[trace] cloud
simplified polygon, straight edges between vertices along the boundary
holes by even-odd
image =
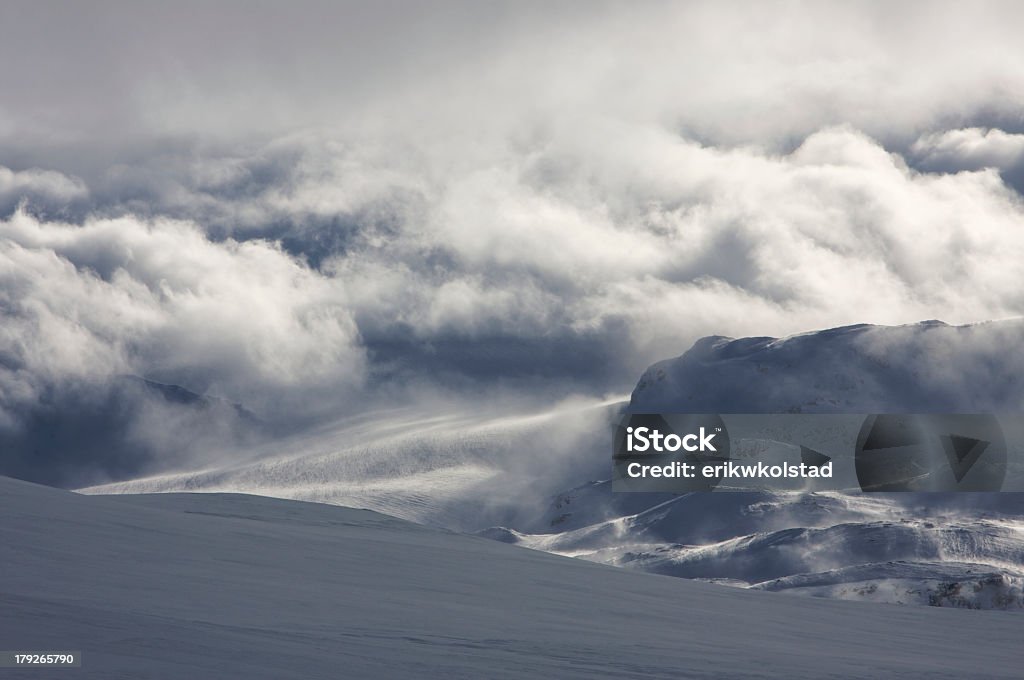
[[[59,172],[35,168],[19,171],[0,166],[0,214],[7,214],[14,211],[20,204],[32,209],[45,209],[53,206],[59,211],[67,211],[84,202],[88,196],[88,190],[84,182],[75,177],[70,177]]]
[[[346,311],[344,293],[270,242],[212,242],[193,224],[169,220],[145,221],[129,217],[112,220],[97,219],[78,225],[44,221],[20,211],[0,223],[0,293],[5,320],[2,347],[5,379],[21,386],[9,393],[31,395],[41,382],[51,384],[66,380],[88,381],[122,373],[185,377],[194,389],[260,402],[263,391],[281,400],[290,391],[312,394],[359,385],[364,360],[353,321]]]
[[[5,63],[30,64],[31,68],[7,69],[1,80],[8,144],[53,147],[93,139],[101,146],[129,150],[153,136],[237,138],[334,125],[360,131],[361,136],[397,135],[444,140],[470,131],[482,147],[495,142],[494,133],[521,125],[571,125],[593,118],[662,125],[715,144],[764,143],[783,146],[826,126],[848,123],[887,144],[912,142],[924,131],[963,126],[966,119],[988,116],[992,126],[1019,120],[1017,105],[1024,78],[1015,29],[1024,10],[1014,2],[803,3],[650,3],[640,10],[628,3],[486,4],[467,2],[396,3],[306,2],[297,10],[252,3],[191,3],[171,9],[104,2],[54,12],[47,4],[15,4],[2,9],[0,56]]]
[[[169,164],[167,180],[146,164],[138,175],[167,190],[138,215],[129,200],[121,217],[89,218],[82,224],[58,223],[18,212],[3,224],[3,236],[20,269],[49,267],[48,285],[30,293],[57,327],[77,315],[74,333],[88,331],[68,347],[89,347],[154,374],[191,378],[235,398],[277,386],[389,372],[397,361],[408,374],[528,375],[532,358],[558,373],[548,377],[623,389],[648,362],[677,353],[702,334],[776,334],[853,322],[901,323],[934,316],[963,323],[1024,314],[1024,298],[1014,284],[1024,273],[1020,198],[991,170],[947,174],[921,173],[871,138],[846,126],[813,133],[789,153],[777,154],[756,147],[718,148],[645,126],[614,125],[602,132],[608,143],[595,147],[591,128],[543,138],[528,149],[509,149],[488,158],[488,164],[449,170],[450,156],[426,154],[394,164],[398,149],[366,151],[350,142],[312,133],[279,140],[245,154]],[[559,358],[581,350],[592,366],[568,360],[558,372]]]
[[[1018,164],[1024,156],[1024,135],[1008,133],[998,129],[984,129],[974,127],[924,135],[914,143],[910,150],[919,158],[919,162],[930,168],[943,169],[947,171],[968,170],[976,170],[984,168],[1005,168]]]
[[[4,71],[0,117],[0,413],[16,429],[42,393],[69,394],[129,373],[242,402],[262,416],[294,423],[382,403],[443,395],[472,403],[512,391],[542,401],[582,394],[625,393],[650,362],[680,353],[701,335],[776,335],[856,322],[903,323],[934,317],[957,323],[1024,315],[1019,95],[1024,89],[1024,59],[1014,27],[1023,9],[1016,3],[722,5],[717,3],[513,5],[443,3],[417,7],[314,2],[295,12],[264,5],[196,5],[188,12],[100,3],[53,13],[45,6],[14,5],[0,9],[0,59],[33,67]]]
[[[993,168],[999,170],[1001,177],[1018,192],[1024,192],[1024,135],[996,129],[971,127],[923,135],[910,148],[910,159],[917,167],[932,172],[957,172]]]

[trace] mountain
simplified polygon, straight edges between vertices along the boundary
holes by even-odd
[[[628,403],[579,403],[537,412],[489,413],[477,408],[451,413],[397,411],[358,418],[252,450],[246,460],[229,460],[191,470],[94,487],[88,493],[235,491],[364,507],[418,522],[617,566],[749,588],[818,596],[946,606],[1022,609],[1024,494],[876,494],[857,496],[829,493],[612,494],[610,487],[610,420],[624,408],[639,412],[943,412],[1014,411],[1024,402],[1024,359],[1013,349],[1024,345],[1024,321],[1011,321],[953,327],[936,321],[897,327],[859,325],[782,338],[705,338],[680,357],[653,365],[640,379]],[[1009,477],[1021,480],[1021,451],[1015,451]]]
[[[544,519],[525,531],[499,527],[486,530],[481,535],[542,550],[645,571],[750,588],[824,597],[972,608],[1024,609],[1024,493],[849,494],[780,492],[696,493],[674,497],[663,494],[611,494],[608,481],[582,485],[556,495]],[[640,378],[626,410],[637,413],[738,413],[1017,412],[1024,401],[1024,366],[1016,348],[1024,344],[1024,322],[1016,320],[957,327],[934,321],[899,327],[857,325],[784,338],[705,338],[680,357],[654,364]],[[1017,423],[1009,475],[1020,487],[1024,434]]]
[[[954,413],[1018,412],[1024,404],[1024,355],[1015,350],[1024,344],[1024,319],[954,326],[936,320],[901,326],[854,325],[781,338],[761,337],[736,339],[718,336],[703,338],[682,356],[656,363],[644,372],[632,393],[629,406],[631,412],[724,413]]]
[[[161,383],[133,375],[118,375],[105,382],[60,390],[48,390],[0,424],[0,474],[56,486],[69,487],[100,483],[112,479],[132,479],[149,471],[165,469],[167,459],[195,461],[212,449],[227,449],[255,439],[261,434],[263,425],[256,416],[241,406],[218,398],[198,394],[178,385]]]
[[[1024,616],[933,608],[897,608],[860,603],[787,597],[616,569],[417,525],[370,511],[235,494],[190,494],[86,496],[0,477],[0,541],[2,556],[0,639],[8,650],[78,650],[83,667],[65,672],[80,678],[361,678],[677,678],[683,676],[745,678],[1016,678],[1020,676],[1019,642],[1024,633]],[[4,678],[40,678],[43,671],[4,669]]]
[[[756,492],[729,493],[691,493],[630,514],[555,533],[528,533],[491,529],[481,535],[527,547],[643,571],[738,586],[796,594],[908,604],[1024,611],[1024,499],[1020,493],[846,495],[838,492],[809,494]]]
[[[253,425],[260,425],[260,419],[253,413],[240,404],[228,401],[221,398],[199,394],[179,385],[158,382],[153,380],[129,374],[118,376],[119,381],[126,383],[133,383],[142,387],[151,392],[160,396],[168,403],[184,405],[200,410],[215,409],[232,410],[242,421],[247,421]]]

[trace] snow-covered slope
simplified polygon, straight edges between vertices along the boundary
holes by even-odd
[[[1024,609],[1024,494],[877,494],[854,496],[832,493],[713,493],[670,497],[663,494],[611,495],[608,482],[584,484],[556,495],[543,519],[526,529],[492,528],[480,533],[499,540],[619,566],[746,587],[826,597],[958,607]],[[859,325],[786,338],[705,338],[680,357],[653,365],[640,379],[628,406],[633,412],[832,413],[887,412],[1015,412],[1024,404],[1024,363],[1013,349],[1024,344],[1024,322],[1009,321],[961,327],[932,322],[894,328]],[[1014,450],[1008,477],[1020,487],[1022,451]],[[1024,433],[1015,431],[1012,438],[1024,442]]]
[[[743,586],[822,596],[947,605],[1019,608],[1024,518],[1024,496],[1013,494],[897,494],[854,497],[828,494],[612,494],[606,479],[610,471],[609,422],[618,405],[591,403],[532,413],[489,413],[477,408],[446,414],[393,412],[346,422],[250,452],[246,459],[219,462],[201,470],[128,481],[88,490],[95,493],[130,493],[192,490],[244,492],[365,507],[416,521],[610,564]],[[636,412],[766,412],[1019,411],[1024,401],[1024,356],[1011,350],[1024,344],[1024,321],[1009,321],[961,327],[932,322],[900,327],[853,326],[786,338],[704,339],[679,358],[653,365],[640,380],[628,406]],[[1008,479],[1022,474],[1019,451]]]
[[[630,409],[635,412],[720,413],[960,413],[1019,412],[1024,404],[1024,354],[1016,350],[1024,344],[1024,320],[1012,320],[954,327],[935,320],[898,327],[855,325],[781,338],[764,337],[735,339],[715,336],[702,339],[682,356],[654,364],[642,375],[631,396]]]
[[[809,595],[901,603],[978,608],[1024,610],[1024,499],[1021,494],[905,494],[850,496],[837,493],[806,494],[788,493],[696,493],[671,499],[640,512],[557,533],[537,534],[490,529],[482,535],[542,550],[645,571],[747,587]]]
[[[881,606],[860,603],[786,597],[616,569],[415,525],[368,511],[242,495],[188,494],[88,497],[0,477],[0,604],[0,641],[5,649],[82,651],[83,668],[56,672],[1,670],[4,678],[74,677],[79,678],[411,678],[863,678],[1020,678],[1024,618],[1000,612]]]
[[[1022,610],[1024,606],[1024,494],[875,494],[867,496],[786,493],[694,494],[675,498],[662,495],[610,495],[607,482],[584,484],[556,496],[545,518],[524,532],[497,527],[481,533],[489,538],[601,562],[737,586],[826,597],[947,606]],[[635,413],[727,412],[731,413],[1014,412],[1024,403],[1024,365],[1014,349],[1024,343],[1024,323],[1014,321],[956,328],[935,322],[896,328],[856,326],[785,338],[705,338],[680,357],[655,364],[643,374],[628,406]],[[1016,451],[1010,475],[1019,478],[1021,452]]]
[[[569,403],[549,410],[488,410],[485,406],[438,412],[395,410],[343,421],[253,449],[245,457],[213,462],[203,469],[122,481],[82,490],[88,493],[145,493],[183,491],[238,492],[367,508],[417,522],[463,531],[475,531],[497,523],[532,527],[545,511],[551,495],[582,481],[607,476],[609,464],[608,424],[623,404],[618,401]]]

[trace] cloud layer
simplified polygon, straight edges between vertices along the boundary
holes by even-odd
[[[701,335],[779,335],[850,323],[904,323],[932,317],[958,323],[1024,315],[1024,209],[1022,205],[1024,56],[1013,30],[1023,10],[1016,4],[756,4],[490,6],[443,4],[415,9],[330,3],[283,15],[274,6],[195,8],[193,13],[106,5],[69,9],[56,24],[46,6],[10,5],[2,9],[0,58],[33,66],[0,75],[0,311],[0,419],[11,432],[25,427],[49,395],[68,395],[130,373],[243,403],[269,422],[297,423],[395,401],[521,396],[541,401],[576,394],[626,393],[647,364],[680,353]]]

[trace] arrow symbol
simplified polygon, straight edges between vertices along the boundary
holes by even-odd
[[[958,482],[963,479],[989,445],[989,442],[959,435],[940,435],[939,437],[950,466]]]

